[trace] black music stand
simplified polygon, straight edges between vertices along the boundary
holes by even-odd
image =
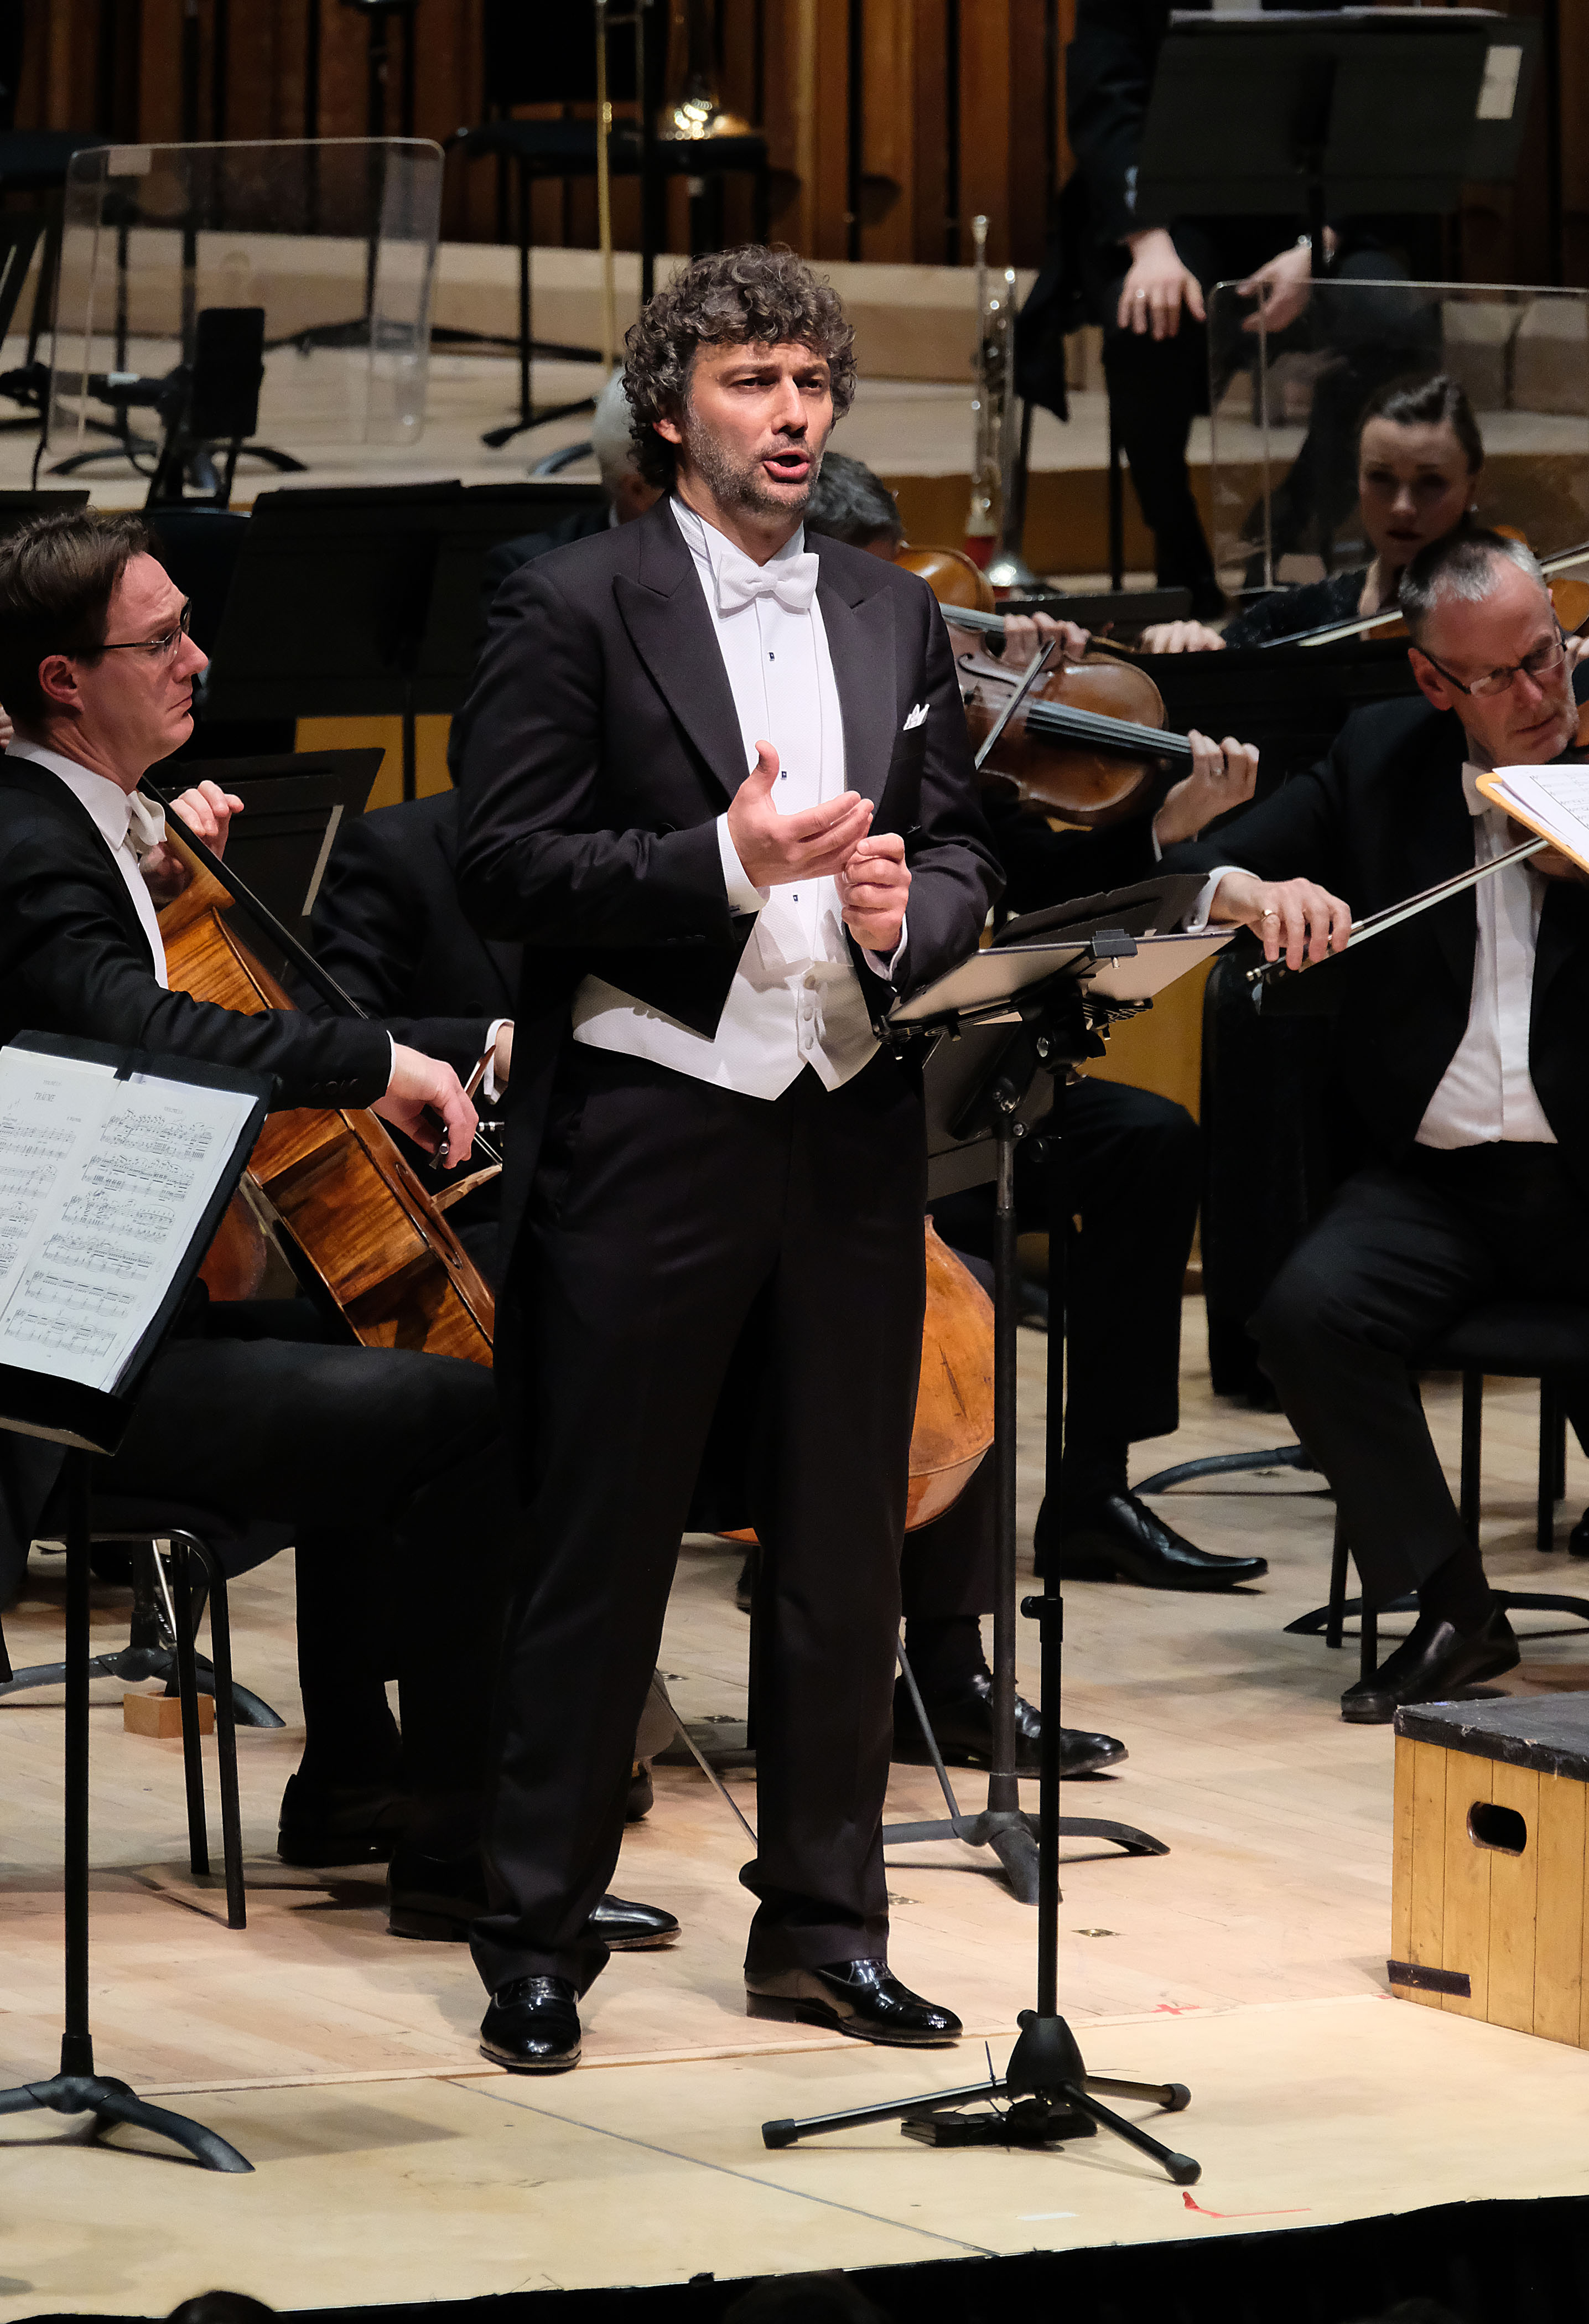
[[[207,778],[243,798],[245,811],[228,832],[226,863],[303,944],[312,948],[311,913],[335,840],[344,823],[363,813],[383,755],[378,748],[368,748],[208,761],[184,759],[151,770],[143,787],[168,803]],[[272,931],[239,903],[250,948],[273,975],[281,979],[291,967]]]
[[[929,1148],[952,1186],[984,1181],[988,1148],[997,1157],[998,1227],[995,1245],[996,1425],[1000,1597],[995,1611],[994,1777],[990,1780],[990,1820],[994,1811],[994,1783],[1005,1782],[1013,1803],[1015,1324],[1017,1267],[1012,1162],[1019,1139],[1047,1107],[1051,1076],[1055,1112],[1073,1065],[1104,1052],[1099,1028],[1138,1010],[1186,967],[1200,942],[1096,927],[1084,936],[989,948],[892,1014],[894,1033],[929,1032],[953,1063],[955,1093],[944,1084],[929,1104]],[[1040,1594],[1023,1600],[1020,1610],[1040,1624],[1042,1732],[1039,1816],[1010,1818],[1027,1826],[1037,1845],[1038,2008],[1020,2014],[1021,2033],[1004,2072],[977,2083],[813,2117],[764,2122],[763,2144],[775,2150],[837,2129],[898,2118],[905,2134],[938,2146],[996,2144],[1039,2148],[1104,2128],[1159,2163],[1176,2185],[1195,2183],[1201,2167],[1099,2103],[1099,2094],[1147,2100],[1171,2113],[1190,2103],[1187,2087],[1088,2076],[1076,2038],[1058,2009],[1059,1840],[1067,1834],[1132,1837],[1133,1853],[1168,1853],[1163,1844],[1124,1828],[1060,1817],[1059,1748],[1063,1600],[1053,1561],[1048,1561]],[[1047,1449],[1049,1495],[1058,1498],[1063,1417],[1065,1329],[1063,1223],[1067,1216],[1062,1125],[1047,1136],[1050,1235],[1050,1315]],[[1172,881],[1165,875],[1166,903],[1138,909],[1167,916]],[[952,2111],[980,2101],[995,2108],[984,2115]],[[1155,944],[1176,948],[1151,960]]]
[[[206,692],[206,716],[217,721],[267,717],[399,715],[402,724],[402,798],[411,801],[417,791],[415,724],[418,715],[452,712],[467,694],[483,632],[481,568],[488,550],[504,541],[545,527],[599,497],[599,487],[553,481],[465,487],[456,479],[429,484],[273,491],[256,500],[217,640]]]
[[[0,1362],[0,1427],[64,1444],[67,1564],[64,1852],[65,2016],[58,2074],[0,2092],[0,2116],[38,2110],[93,2116],[95,2132],[120,2123],[149,2129],[172,2141],[208,2170],[250,2172],[253,2166],[221,2135],[191,2119],[142,2100],[125,2082],[96,2072],[90,2024],[88,1977],[89,1849],[90,1480],[94,1458],[115,1452],[131,1420],[142,1379],[174,1320],[237,1183],[265,1114],[273,1087],[269,1078],[92,1043],[23,1034],[8,1046],[31,1056],[113,1066],[118,1082],[136,1074],[168,1083],[228,1091],[254,1102],[236,1141],[213,1168],[208,1199],[158,1308],[110,1392],[53,1373]]]

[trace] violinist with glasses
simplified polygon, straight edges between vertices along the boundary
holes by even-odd
[[[1516,863],[1379,936],[1326,972],[1339,999],[1331,1125],[1361,1157],[1268,1290],[1253,1323],[1261,1360],[1293,1425],[1334,1490],[1371,1606],[1415,1591],[1419,1611],[1412,1635],[1342,1698],[1343,1719],[1388,1724],[1400,1706],[1437,1700],[1515,1667],[1520,1647],[1453,1503],[1409,1367],[1418,1347],[1479,1303],[1497,1298],[1589,1301],[1589,1096],[1583,1070],[1583,1028],[1589,1012],[1589,882],[1571,862],[1549,851]],[[1217,838],[1169,852],[1174,868],[1206,870],[1207,918],[1252,928],[1292,971],[1344,949],[1351,923],[1505,853],[1519,835],[1476,786],[1479,773],[1505,764],[1547,766],[1576,745],[1579,714],[1573,668],[1538,563],[1522,544],[1494,532],[1457,530],[1418,553],[1398,593],[1421,700],[1375,705],[1351,716],[1326,760],[1227,825]],[[1582,1439],[1589,1426],[1589,1383],[1564,1381],[1564,1405]]]

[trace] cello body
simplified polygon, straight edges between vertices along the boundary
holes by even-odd
[[[494,1311],[490,1290],[377,1116],[360,1109],[299,1109],[270,1114],[248,1164],[245,1178],[254,1203],[280,1225],[362,1344],[447,1354],[490,1366]],[[213,875],[190,860],[190,884],[159,914],[171,988],[248,1015],[294,1004],[233,932],[226,916],[230,899]],[[217,1296],[247,1296],[250,1241],[235,1204],[206,1263],[206,1279]]]

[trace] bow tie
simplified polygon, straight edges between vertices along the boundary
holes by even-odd
[[[775,560],[763,567],[753,567],[748,559],[737,559],[732,567],[725,564],[718,570],[716,586],[718,610],[725,616],[763,596],[772,596],[783,609],[791,613],[807,613],[811,605],[818,576],[819,561],[815,552],[805,552],[790,558]]]
[[[139,794],[134,793],[128,797],[129,817],[127,837],[134,853],[140,859],[165,840],[167,834],[166,819],[162,809]]]

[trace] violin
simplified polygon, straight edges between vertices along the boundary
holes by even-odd
[[[1159,803],[1168,777],[1190,772],[1194,756],[1187,738],[1167,729],[1164,701],[1149,673],[1138,663],[1090,650],[1084,659],[1047,671],[1001,735],[983,779],[1012,792],[1020,804],[1085,827],[1099,827],[1130,819]],[[973,626],[986,634],[1005,634],[986,576],[962,551],[934,547],[901,549],[894,560],[924,578],[942,605],[975,616]],[[979,653],[961,658],[960,669],[973,681],[965,700],[973,745],[986,737],[1002,707],[997,687],[1010,688],[1019,677]]]
[[[1557,619],[1566,634],[1578,634],[1589,624],[1589,582],[1570,577],[1569,568],[1589,560],[1589,542],[1541,562]],[[1384,610],[1344,622],[1336,622],[1262,641],[1261,650],[1287,645],[1313,647],[1371,636],[1376,641],[1405,641],[1409,633],[1400,609],[1393,604]],[[1498,525],[1492,529],[1527,546],[1525,538],[1515,527]]]

